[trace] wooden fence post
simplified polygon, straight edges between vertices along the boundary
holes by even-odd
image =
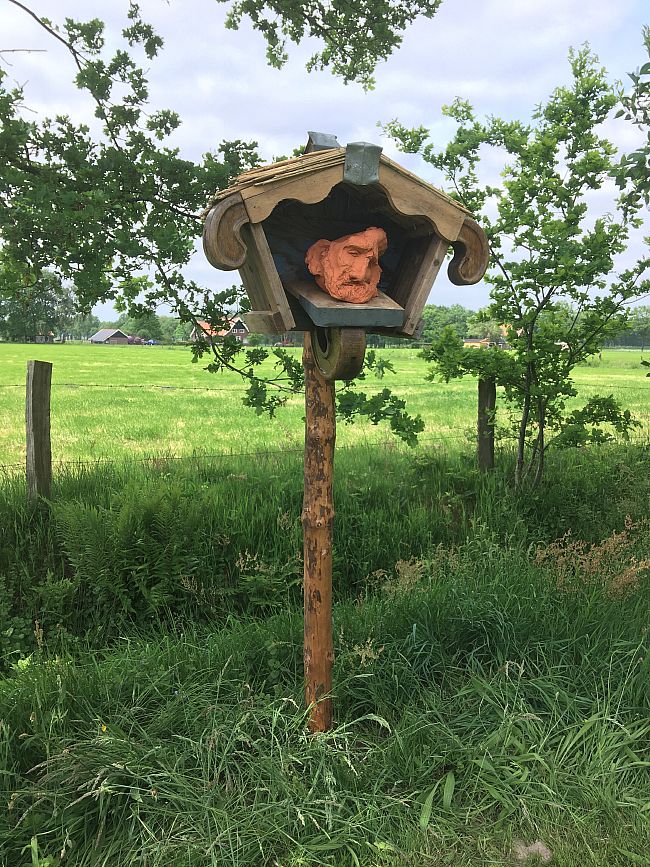
[[[478,379],[478,409],[477,432],[477,443],[478,465],[481,471],[489,470],[494,468],[494,414],[496,403],[496,386],[494,381]]]
[[[332,700],[330,696],[332,687],[333,647],[332,624],[332,552],[334,511],[333,500],[333,463],[336,431],[334,382],[324,379],[314,361],[310,332],[305,332],[303,358],[305,377],[305,403],[306,411],[305,428],[304,493],[302,519],[304,544],[304,654],[305,696],[307,705],[312,707],[309,726],[311,732],[328,731],[332,726]]]
[[[50,417],[50,403],[52,363],[40,361],[28,361],[27,366],[26,395],[26,474],[28,499],[34,503],[41,497],[50,498],[52,469],[51,462]]]

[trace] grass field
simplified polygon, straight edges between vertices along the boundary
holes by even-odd
[[[502,449],[494,473],[479,474],[473,452],[475,382],[427,383],[415,350],[386,351],[398,371],[391,384],[427,422],[421,448],[399,448],[381,429],[340,426],[336,473],[334,562],[335,730],[310,738],[302,704],[301,530],[302,404],[296,399],[274,423],[257,417],[239,403],[243,387],[232,376],[214,377],[190,362],[187,351],[162,348],[0,345],[3,464],[22,459],[24,365],[30,356],[54,361],[53,434],[55,458],[74,461],[57,468],[48,509],[28,505],[20,470],[0,478],[0,867],[435,867],[633,867],[650,865],[650,519],[650,384],[635,352],[607,352],[575,374],[582,395],[615,393],[646,424],[637,442],[556,452],[539,489],[518,494],[511,489],[512,455]],[[289,453],[245,458],[226,452],[285,450]],[[159,456],[146,462],[128,460],[144,454]]]
[[[295,397],[271,424],[241,404],[244,385],[235,374],[214,375],[205,371],[200,363],[193,365],[188,348],[72,345],[38,346],[0,344],[0,465],[23,463],[24,457],[24,379],[27,359],[34,358],[53,362],[52,413],[53,460],[117,459],[159,454],[182,455],[302,448],[302,399]],[[476,382],[472,379],[447,383],[425,381],[427,366],[414,349],[381,350],[393,363],[397,372],[380,381],[372,377],[357,386],[369,394],[387,386],[406,400],[410,412],[421,414],[427,424],[421,440],[452,444],[468,444],[475,428]],[[640,364],[641,352],[605,351],[602,358],[578,369],[575,378],[582,397],[613,393],[643,424],[642,439],[650,432],[650,382]],[[354,445],[387,437],[384,429],[366,424],[339,427],[338,445]]]

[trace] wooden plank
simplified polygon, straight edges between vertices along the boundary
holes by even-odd
[[[51,455],[50,422],[50,403],[52,363],[40,361],[28,361],[26,384],[26,474],[28,499],[34,503],[40,498],[49,498],[51,493],[52,464]]]
[[[494,469],[494,416],[496,404],[496,384],[490,380],[478,379],[478,408],[477,431],[477,448],[478,466],[481,471]]]
[[[286,290],[297,298],[315,325],[322,327],[332,326],[361,328],[382,327],[401,327],[404,320],[404,309],[381,291],[376,298],[362,304],[353,304],[335,299],[322,290],[312,281],[290,281],[286,283]]]
[[[243,320],[251,333],[270,334],[278,334],[284,332],[283,322],[278,313],[273,314],[269,311],[252,311],[242,315]]]
[[[465,209],[452,203],[447,197],[432,188],[423,186],[405,175],[382,163],[379,172],[379,182],[385,191],[393,207],[402,214],[427,217],[432,223],[438,234],[450,241],[456,241],[467,214]]]
[[[397,302],[403,305],[405,314],[402,330],[408,336],[414,336],[422,315],[423,309],[437,275],[442,265],[449,246],[447,241],[435,235],[413,239],[407,246],[402,256],[402,264],[391,289],[393,296]]]
[[[428,191],[433,193],[438,197],[453,207],[462,211],[471,217],[471,212],[461,203],[433,185],[425,181],[396,162],[382,154],[381,161],[384,165]]]
[[[334,185],[342,181],[343,175],[343,162],[312,174],[301,174],[289,179],[279,181],[262,187],[253,186],[240,190],[242,195],[251,223],[258,223],[266,219],[280,201],[288,199],[295,199],[305,204],[317,203],[325,198]]]
[[[241,236],[248,250],[246,260],[239,270],[242,281],[255,311],[268,311],[272,314],[278,314],[281,325],[279,332],[288,331],[296,325],[289,306],[287,298],[281,282],[262,226],[257,224],[248,224],[241,227]]]

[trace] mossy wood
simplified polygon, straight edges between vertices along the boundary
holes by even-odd
[[[416,335],[423,308],[450,245],[455,252],[447,270],[451,281],[460,286],[480,281],[487,265],[488,247],[484,233],[463,206],[383,155],[377,146],[355,142],[345,148],[329,147],[243,173],[230,188],[218,194],[206,212],[203,249],[212,265],[223,270],[238,269],[253,308],[246,321],[253,330],[271,333],[309,329],[317,325],[356,327],[411,337]],[[362,316],[353,304],[335,308],[327,294],[319,290],[305,266],[307,248],[321,238],[332,240],[361,231],[371,226],[382,228],[388,236],[388,249],[381,259],[382,275],[379,286],[382,295],[365,303]],[[312,285],[313,291],[296,292],[295,286]],[[307,316],[295,315],[298,307]],[[299,301],[290,302],[288,293]]]

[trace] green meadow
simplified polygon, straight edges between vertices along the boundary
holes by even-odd
[[[633,441],[554,453],[538,490],[512,491],[512,450],[501,440],[494,473],[479,474],[473,450],[476,382],[430,383],[415,349],[384,350],[398,373],[357,385],[368,392],[389,384],[427,424],[416,449],[398,446],[383,429],[365,425],[339,426],[335,484],[334,597],[334,730],[318,737],[307,734],[302,668],[302,404],[296,398],[270,422],[241,405],[242,385],[232,375],[210,375],[183,350],[162,347],[0,346],[3,465],[23,461],[24,374],[29,357],[53,361],[52,426],[56,470],[48,507],[28,506],[20,467],[0,475],[0,862],[1,867],[434,867],[534,867],[632,867],[650,864],[650,519],[650,386],[638,352],[610,351],[575,372],[580,396],[614,393],[644,423]]]
[[[291,399],[273,422],[257,416],[240,402],[246,387],[235,373],[210,374],[201,362],[192,363],[190,349],[170,347],[67,345],[38,346],[0,344],[0,464],[16,464],[24,462],[24,382],[27,361],[32,358],[53,362],[52,409],[52,445],[54,461],[132,458],[163,454],[178,456],[302,448],[303,404],[299,396]],[[427,427],[421,436],[422,442],[468,448],[475,428],[476,382],[469,378],[448,383],[426,381],[427,365],[413,348],[380,350],[394,364],[396,375],[389,373],[381,381],[372,376],[355,386],[370,395],[387,386],[406,400],[409,411],[422,415]],[[607,351],[576,371],[575,380],[584,399],[596,393],[613,394],[640,420],[646,433],[650,428],[650,381],[645,376],[639,351]],[[387,436],[383,428],[363,423],[339,426],[338,443],[343,447],[375,442]]]

